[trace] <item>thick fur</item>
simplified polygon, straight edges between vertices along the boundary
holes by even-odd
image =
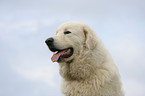
[[[68,22],[63,24],[59,27],[57,31],[56,36],[52,37],[54,38],[54,46],[60,49],[64,49],[70,47],[74,48],[74,53],[72,57],[68,59],[65,60],[65,62],[59,63],[60,67],[60,74],[63,78],[61,88],[62,92],[67,96],[124,96],[122,90],[122,89],[119,72],[112,59],[109,53],[104,46],[102,42],[92,29],[84,23],[78,22],[72,21],[74,22]],[[69,34],[64,34],[64,30],[65,32],[67,30],[73,32]]]

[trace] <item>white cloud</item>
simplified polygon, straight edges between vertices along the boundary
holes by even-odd
[[[123,83],[125,94],[125,96],[144,96],[145,94],[144,90],[145,88],[145,84],[142,82],[137,81],[139,80],[133,79],[126,79],[126,81],[125,79]]]
[[[118,35],[120,36],[114,35],[116,36],[112,37],[112,40],[108,42],[109,46],[108,44],[110,50],[112,53],[114,57],[113,57],[123,68],[124,69],[128,70],[129,69],[133,69],[132,71],[139,66],[141,67],[145,67],[144,62],[145,64],[145,59],[143,59],[145,55],[145,52],[143,51],[145,47],[142,43],[138,38],[137,36],[136,38],[136,33],[131,33],[133,34],[128,33],[130,34]]]
[[[56,87],[58,83],[55,82],[55,79],[58,78],[56,72],[56,68],[54,68],[50,66],[40,66],[36,68],[37,67],[31,68],[24,68],[20,66],[13,66],[13,70],[18,74],[20,75],[18,76],[20,76],[24,79],[29,81],[38,82],[46,83],[47,84],[51,87]]]
[[[16,22],[8,22],[10,23],[6,22],[1,22],[0,25],[1,30],[12,32],[13,32],[14,29],[16,33],[19,29],[20,32],[36,32],[38,27],[38,22],[36,21],[18,21]],[[23,31],[20,31],[21,30]]]

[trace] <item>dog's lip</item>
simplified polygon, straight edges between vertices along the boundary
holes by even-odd
[[[70,49],[70,54],[62,56],[64,57],[62,58],[68,58],[73,55],[73,48],[65,48],[67,49],[61,50],[64,51],[64,50],[68,51]],[[61,51],[58,51],[58,53],[61,52]]]
[[[74,48],[70,47],[69,48],[61,49],[54,48],[50,48],[51,51],[55,53],[58,53],[65,50],[72,49]]]
[[[66,50],[64,49],[60,50],[62,49],[53,48],[49,47],[49,48],[52,52],[56,52]]]

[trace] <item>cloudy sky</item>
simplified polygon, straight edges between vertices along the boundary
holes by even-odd
[[[63,23],[69,21],[80,21],[85,23],[92,27],[100,37],[112,55],[114,61],[118,67],[120,72],[123,84],[123,88],[127,96],[145,96],[145,42],[145,0],[0,0],[0,96],[63,96],[60,91],[60,86],[61,78],[59,74],[59,67],[57,63],[52,63],[50,59],[52,54],[48,49],[44,42],[46,38],[53,36],[58,26]]]

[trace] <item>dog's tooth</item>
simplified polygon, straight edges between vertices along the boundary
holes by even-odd
[[[53,53],[57,54],[59,52],[57,51]]]

